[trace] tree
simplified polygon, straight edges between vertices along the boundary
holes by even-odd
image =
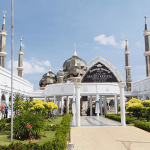
[[[15,115],[16,115],[20,112],[18,111],[23,108],[23,96],[19,96],[21,95],[17,93],[18,94],[14,95],[14,99],[13,110],[15,111]]]
[[[133,98],[127,102],[126,107],[126,111],[133,112],[139,119],[140,115],[142,118],[142,115],[143,105],[141,100],[134,98]]]
[[[146,117],[147,121],[149,121],[150,119],[150,100],[145,100],[147,101],[142,101],[143,107],[143,111],[142,111],[144,116]]]

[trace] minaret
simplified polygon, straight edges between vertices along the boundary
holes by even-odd
[[[126,40],[125,50],[125,54],[124,52],[125,56],[125,68],[124,68],[126,71],[126,83],[127,91],[131,91],[131,82],[132,84],[131,75],[131,70],[130,72],[131,68],[129,59],[129,55],[130,53],[128,49],[127,40],[126,38],[125,42]]]
[[[5,30],[5,13],[7,12],[2,11],[4,12],[3,21],[2,30],[0,32],[0,66],[4,67],[5,69],[5,59],[7,55],[6,50],[6,40],[7,32]]]
[[[74,52],[73,56],[77,56],[76,49],[76,44],[74,44]]]
[[[145,38],[145,51],[144,55],[146,60],[146,76],[149,77],[150,75],[150,30],[148,30],[147,18],[146,20],[147,17],[145,13],[144,19],[145,17],[145,27],[144,34],[143,34]]]
[[[24,54],[22,50],[22,36],[20,42],[21,40],[20,49],[20,50],[18,54],[19,55],[18,62],[18,69],[17,67],[18,72],[18,76],[22,77],[23,75],[23,69],[24,71],[23,64],[23,56]]]

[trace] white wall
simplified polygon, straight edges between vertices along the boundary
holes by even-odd
[[[0,106],[1,104],[1,97],[3,93],[7,98],[6,99],[6,100],[9,104],[9,98],[11,95],[11,72],[8,70],[0,66]],[[33,92],[33,84],[32,84],[28,81],[16,75],[14,75],[13,78],[13,92],[15,93],[19,93],[24,96],[27,97],[29,97],[29,94],[32,90]]]
[[[132,86],[132,91],[133,93],[136,92],[138,93],[138,98],[142,100],[145,100],[147,96],[148,96],[150,100],[150,77],[147,77],[145,78],[133,83]]]

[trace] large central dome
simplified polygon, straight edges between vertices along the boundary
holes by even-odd
[[[82,59],[78,57],[76,51],[76,47],[74,47],[74,52],[73,56],[65,61],[63,65],[63,71],[66,72],[68,71],[75,66],[79,67],[81,69],[85,68],[83,67],[86,66],[86,62]]]

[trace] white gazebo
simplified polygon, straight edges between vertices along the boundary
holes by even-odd
[[[72,79],[72,82],[68,83],[60,83],[48,85],[45,88],[45,100],[48,98],[53,98],[55,103],[56,103],[56,99],[58,99],[58,103],[59,105],[61,100],[61,115],[62,113],[63,101],[64,97],[68,97],[66,99],[66,109],[67,115],[69,112],[69,98],[73,98],[73,101],[77,102],[76,103],[76,126],[79,127],[80,125],[80,97],[82,96],[86,96],[90,97],[90,104],[92,107],[92,96],[96,97],[96,101],[98,101],[100,106],[100,111],[102,115],[102,98],[103,100],[104,111],[106,112],[106,97],[114,96],[115,108],[115,112],[117,112],[117,96],[121,97],[120,98],[121,110],[121,122],[122,126],[126,126],[125,113],[125,104],[124,91],[125,83],[122,77],[117,69],[110,63],[106,60],[100,57],[97,57],[88,63],[80,72],[76,78]],[[92,114],[92,110],[90,110],[90,115]],[[86,72],[85,73],[85,68],[88,68]],[[79,75],[83,73],[83,76]],[[99,113],[96,114],[99,115]]]

